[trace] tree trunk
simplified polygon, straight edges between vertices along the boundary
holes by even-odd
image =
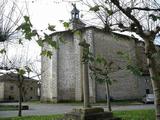
[[[111,108],[110,95],[109,85],[107,81],[105,81],[106,92],[107,98],[107,103],[108,111],[110,111],[111,113],[112,109]]]
[[[18,76],[19,86],[19,101],[18,112],[18,116],[22,116],[22,76],[20,75]]]
[[[158,70],[157,70],[158,68],[155,57],[153,57],[153,54],[157,53],[155,46],[151,41],[147,39],[146,41],[145,39],[145,51],[147,58],[147,64],[149,68],[149,71],[151,79],[153,90],[153,91],[155,98],[154,103],[155,101],[155,108],[156,116],[156,120],[160,120],[160,77],[159,79],[160,75],[158,74]]]

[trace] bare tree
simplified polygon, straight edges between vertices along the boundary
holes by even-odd
[[[126,31],[133,32],[140,36],[144,41],[145,45],[145,52],[147,59],[147,64],[149,71],[155,97],[156,115],[156,120],[160,120],[160,71],[157,69],[160,67],[158,61],[158,57],[160,53],[160,51],[154,43],[155,38],[159,35],[160,29],[160,25],[159,27],[160,21],[160,5],[155,0],[108,0],[96,0],[98,1],[102,1],[103,4],[99,4],[99,2],[98,2],[91,7],[90,10],[95,12],[97,15],[97,13],[103,16],[104,12],[112,18],[111,21],[107,21],[106,23],[110,30],[111,31],[117,30],[122,32]],[[115,10],[117,11],[115,14]],[[103,17],[104,21],[105,17]],[[98,17],[98,18],[102,19],[99,17]]]
[[[11,71],[15,73],[17,75],[13,77],[17,80],[17,84],[19,91],[18,89],[19,93],[19,103],[18,116],[22,116],[22,106],[23,92],[24,92],[22,88],[23,88],[24,84],[24,80],[25,78],[29,79],[33,79],[36,78],[40,79],[40,75],[39,70],[34,64],[38,62],[33,60],[33,61],[29,59],[30,60],[25,60],[24,54],[25,54],[27,53],[23,53],[21,56],[19,55],[18,59],[17,56],[13,57],[11,57],[6,54],[7,52],[5,54],[6,59],[7,58],[5,62],[6,63],[4,63],[3,59],[0,63],[2,66],[0,66],[0,69],[2,69],[6,71],[7,73],[7,71]],[[31,72],[34,75],[30,75]]]
[[[28,67],[20,65],[23,61],[22,57],[18,56],[20,57],[16,58],[17,56],[13,59],[8,56],[8,45],[14,44],[14,41],[20,44],[22,44],[22,39],[23,39],[21,34],[18,30],[17,32],[17,27],[18,27],[21,21],[21,18],[25,15],[23,15],[25,8],[24,10],[20,8],[19,7],[17,3],[19,1],[15,0],[1,0],[0,3],[0,37],[1,47],[2,47],[0,51],[1,55],[0,69],[3,70],[9,71],[10,70],[15,70],[18,75],[18,79],[19,97],[19,109],[18,116],[22,116],[22,88],[24,77],[25,72],[28,72],[28,69],[25,69],[30,67],[26,66]]]
[[[16,28],[17,28],[20,21],[23,16],[23,10],[19,8],[18,4],[17,6],[17,1],[15,0],[10,0],[12,1],[6,0],[1,0],[0,3],[0,42],[2,42],[9,41],[14,39],[15,40],[17,38],[18,34],[16,30]]]

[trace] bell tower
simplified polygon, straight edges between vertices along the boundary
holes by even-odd
[[[79,11],[76,7],[76,4],[72,4],[73,8],[73,10],[71,12],[71,17],[72,19],[70,20],[75,20],[79,19]]]
[[[77,29],[85,27],[85,25],[79,18],[79,12],[81,12],[77,9],[76,4],[72,4],[73,8],[71,12],[71,16],[70,25],[71,29]]]

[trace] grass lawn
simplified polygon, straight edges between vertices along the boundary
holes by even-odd
[[[63,117],[62,115],[47,115],[45,116],[31,116],[17,117],[4,118],[0,118],[0,120],[56,120]]]
[[[18,110],[18,105],[0,105],[0,111],[7,111],[14,110]],[[22,110],[28,110],[29,108],[30,107],[26,105],[22,105]]]
[[[136,100],[115,100],[111,101],[111,104],[114,105],[135,105],[144,104],[140,101]],[[77,101],[78,102],[72,101],[59,101],[59,103],[54,103],[57,104],[64,104],[62,103],[66,104],[79,105],[83,105],[83,102]],[[45,102],[37,101],[33,100],[35,101],[24,102],[27,103],[31,104],[29,103],[34,104],[44,104],[42,103],[49,104],[55,104],[52,102]],[[92,106],[97,105],[107,105],[107,104],[106,100],[102,101],[98,101],[97,103],[92,104]]]
[[[13,110],[17,110],[17,109],[16,105],[0,105],[0,111],[6,111]]]
[[[123,120],[155,120],[155,114],[154,110],[131,110],[129,111],[116,111],[112,112],[114,113],[114,116],[121,117],[122,119]],[[0,118],[0,120],[57,120],[59,118],[64,117],[61,115],[50,115],[46,116],[34,116],[20,117],[4,118]]]
[[[155,111],[153,110],[130,110],[126,111],[114,111],[114,116],[118,116],[119,117],[123,119],[121,120],[155,120]]]

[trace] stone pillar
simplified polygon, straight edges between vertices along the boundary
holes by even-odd
[[[81,67],[82,69],[81,62],[81,49],[79,45],[80,40],[80,36],[76,34],[75,33],[73,37],[74,41],[75,53],[75,63],[74,61],[75,65],[75,100],[78,101],[82,101],[82,80]]]
[[[43,48],[41,49],[43,50],[47,50],[52,51],[53,54],[51,58],[44,56],[41,57],[41,70],[42,74],[41,81],[41,101],[46,101],[57,102],[58,90],[57,91],[58,86],[57,81],[58,83],[57,78],[57,51],[54,47],[53,49],[50,45],[45,44]],[[57,37],[55,36],[53,36],[53,40],[57,39]]]
[[[92,80],[90,76],[89,77],[89,90],[90,94],[89,92],[90,96],[90,103],[95,103],[96,101],[96,87],[95,80]],[[94,49],[94,40],[93,33],[94,35],[93,31],[94,33],[93,29],[88,29],[90,30],[87,30],[85,35],[85,39],[88,44],[90,44],[90,52],[94,54],[93,55],[95,54]],[[88,70],[88,73],[90,73],[90,70]]]
[[[88,71],[88,62],[84,62],[83,65],[83,87],[84,101],[84,108],[86,108],[90,107],[90,101],[89,98],[90,100],[89,95],[89,84]]]
[[[89,46],[91,46],[87,43],[85,42],[87,41],[83,40],[78,44],[82,47],[83,57],[82,55],[83,70],[83,92],[84,104],[84,108],[92,107],[90,106],[89,95],[89,78],[88,69],[88,65],[89,59],[88,61],[89,50]]]
[[[54,102],[58,102],[58,60],[59,62],[58,57],[59,59],[58,55],[58,51],[60,50],[53,48],[52,52],[53,50],[52,54],[53,52],[52,59],[52,80],[51,84],[52,88],[51,86],[52,92],[51,90],[52,94],[52,101]],[[53,36],[52,40],[53,38],[53,40],[58,42],[58,36],[56,35],[54,36]]]
[[[52,83],[51,85],[52,77],[52,56],[51,59],[45,56],[41,56],[41,75],[42,73],[41,80],[41,101],[52,101],[52,85],[51,87]],[[52,51],[52,48],[46,44],[45,44],[43,48],[41,49],[43,50],[47,50]]]

